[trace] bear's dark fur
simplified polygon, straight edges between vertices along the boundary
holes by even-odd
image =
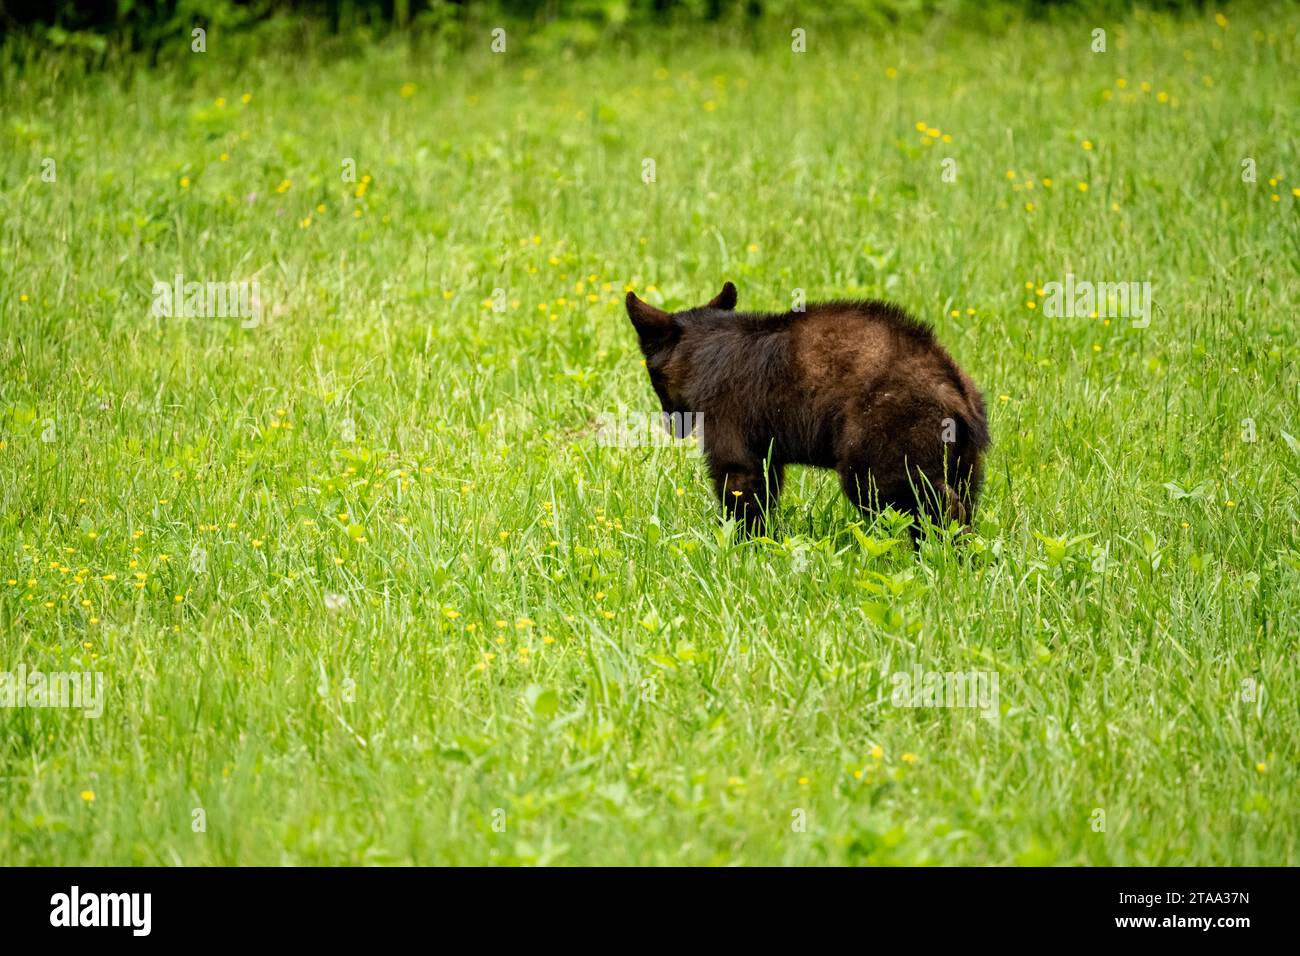
[[[728,281],[718,296],[704,306],[677,313],[664,312],[627,293],[627,311],[639,337],[650,380],[665,412],[702,415],[701,445],[724,512],[743,521],[750,532],[762,531],[764,517],[779,495],[786,464],[835,468],[847,496],[863,511],[890,506],[918,517],[923,512],[938,524],[970,522],[983,477],[983,455],[990,442],[982,397],[973,383],[935,339],[932,330],[895,305],[876,301],[832,301],[781,314],[738,313],[736,287]]]

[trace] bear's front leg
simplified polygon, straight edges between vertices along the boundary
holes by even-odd
[[[743,523],[748,534],[757,535],[763,533],[766,514],[777,502],[783,477],[783,468],[778,464],[748,455],[739,454],[727,455],[715,448],[709,455],[709,467],[715,490],[727,516]]]

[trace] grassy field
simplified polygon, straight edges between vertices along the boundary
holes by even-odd
[[[801,55],[781,23],[748,38],[688,29],[545,53],[512,29],[506,52],[456,55],[390,40],[334,53],[316,40],[208,38],[208,48],[84,76],[71,59],[7,50],[0,82],[0,670],[102,672],[105,712],[0,708],[0,862],[7,864],[1294,864],[1300,861],[1296,752],[1300,593],[1297,296],[1300,291],[1300,157],[1293,133],[1300,88],[1295,7],[1242,6],[1185,18],[1063,19],[988,33],[939,24],[890,32],[810,24]],[[986,393],[994,442],[976,536],[962,545],[928,536],[917,550],[887,517],[865,526],[828,473],[796,468],[769,538],[745,541],[721,524],[699,457],[687,448],[601,448],[600,415],[657,408],[621,300],[628,287],[665,308],[698,305],[727,279],[739,285],[742,309],[786,310],[793,298],[887,297],[925,318]],[[1069,274],[1094,281],[1150,281],[1156,310],[1144,329],[1126,318],[1047,317],[1043,285]],[[157,315],[154,282],[258,282],[258,318]],[[996,720],[965,707],[897,706],[895,673],[997,675]],[[1107,28],[1107,53],[1090,51],[1093,28]]]

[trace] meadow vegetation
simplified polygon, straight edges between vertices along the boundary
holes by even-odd
[[[886,30],[806,24],[806,53],[793,53],[788,23],[644,30],[579,50],[536,51],[513,26],[503,54],[483,42],[455,55],[401,35],[341,49],[307,34],[209,35],[206,47],[85,71],[75,53],[4,47],[0,78],[0,670],[101,671],[105,713],[0,707],[0,860],[7,864],[1294,864],[1298,861],[1299,431],[1300,160],[1293,137],[1300,83],[1294,6],[1247,5],[1173,15],[1139,12],[1103,24],[1070,13],[987,32],[938,20]],[[749,540],[721,521],[700,458],[688,447],[602,448],[594,425],[603,413],[656,409],[622,296],[683,309],[715,294],[732,279],[743,309],[786,310],[793,298],[888,298],[925,319],[986,394],[994,446],[973,535],[911,538],[895,514],[864,523],[828,473],[795,468],[768,536]],[[1122,316],[1046,316],[1044,285],[1070,275],[1098,282],[1151,282],[1154,310],[1145,328]],[[997,708],[898,705],[893,674],[996,674]],[[156,307],[155,283],[257,282],[257,315]]]

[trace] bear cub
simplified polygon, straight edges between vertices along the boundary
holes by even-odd
[[[786,465],[807,465],[837,470],[844,493],[864,512],[890,507],[937,523],[970,525],[983,476],[983,456],[990,443],[982,395],[929,329],[895,305],[877,301],[832,301],[781,314],[735,312],[737,288],[730,282],[705,306],[675,313],[663,312],[629,292],[625,300],[652,384],[666,416],[691,414],[702,422],[700,442],[723,512],[742,522],[749,533],[759,533],[780,492]]]

